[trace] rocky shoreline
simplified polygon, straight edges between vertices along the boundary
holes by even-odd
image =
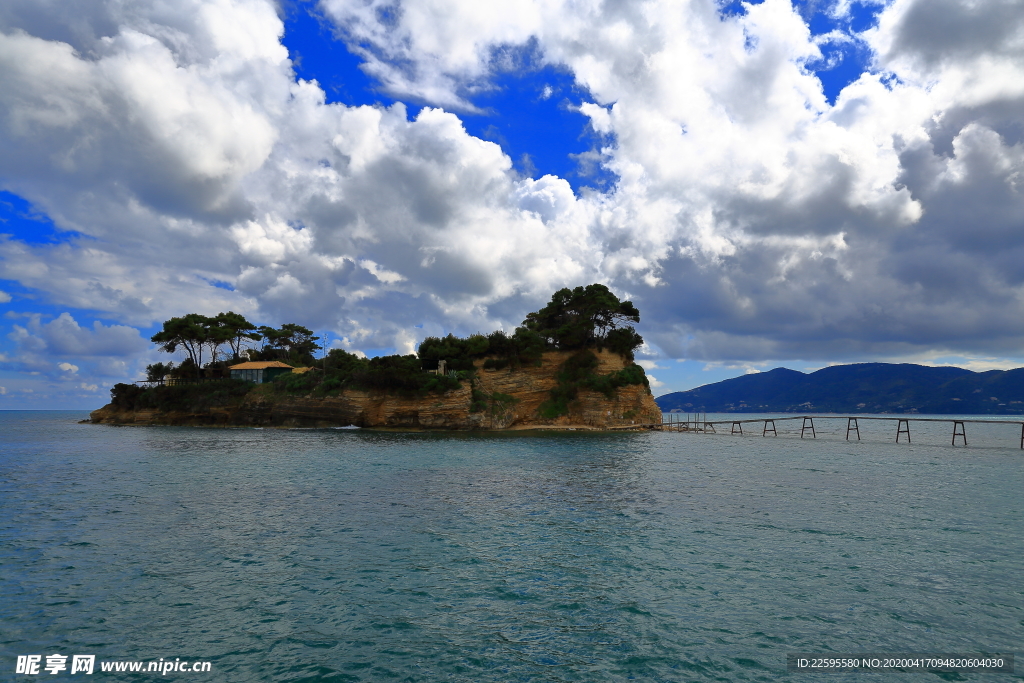
[[[618,387],[612,399],[597,391],[580,389],[577,398],[569,404],[568,414],[551,419],[542,418],[538,411],[558,383],[557,372],[572,352],[545,352],[539,366],[497,370],[483,368],[485,358],[477,361],[474,381],[464,381],[462,388],[420,398],[409,398],[357,390],[348,390],[336,396],[319,397],[286,395],[256,389],[231,405],[192,410],[165,411],[144,409],[128,410],[109,404],[91,413],[89,422],[97,424],[247,427],[336,427],[352,425],[367,428],[440,430],[494,430],[550,428],[604,430],[660,421],[661,413],[648,387],[641,384]],[[596,374],[612,374],[633,363],[610,351],[593,351],[599,360]]]

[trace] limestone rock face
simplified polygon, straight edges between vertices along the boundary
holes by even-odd
[[[557,372],[561,365],[571,356],[573,352],[550,352],[545,354],[540,367],[522,368],[516,371],[483,369],[483,360],[477,364],[478,389],[488,394],[500,393],[514,397],[515,401],[506,406],[496,405],[488,410],[488,428],[497,429],[525,425],[578,425],[600,428],[661,421],[661,413],[648,388],[642,385],[631,385],[619,388],[611,400],[599,392],[581,389],[577,399],[570,404],[569,414],[548,421],[538,416],[538,408],[550,398],[550,391],[557,386]],[[619,355],[608,351],[593,351],[600,361],[595,373],[602,375],[622,370],[628,362]]]
[[[543,357],[540,366],[497,370],[483,368],[484,359],[479,360],[473,386],[464,380],[462,388],[442,394],[413,399],[355,390],[332,397],[283,396],[261,392],[252,392],[237,406],[192,412],[122,411],[110,405],[93,412],[90,417],[93,423],[245,426],[322,427],[356,425],[362,427],[465,430],[571,426],[601,429],[661,421],[661,413],[648,388],[640,384],[620,387],[612,399],[596,391],[581,390],[576,400],[569,405],[569,414],[553,419],[543,419],[537,409],[550,398],[550,392],[557,384],[557,371],[572,352],[547,352]],[[620,371],[628,362],[618,355],[607,351],[595,352],[600,363],[595,372],[602,375]]]

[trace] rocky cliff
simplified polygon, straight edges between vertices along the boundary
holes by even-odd
[[[600,392],[582,389],[570,404],[568,414],[551,419],[541,417],[538,410],[558,383],[557,373],[572,352],[547,352],[543,357],[540,366],[508,370],[483,369],[484,359],[477,361],[474,381],[463,381],[463,387],[441,395],[431,394],[423,398],[407,398],[354,390],[322,398],[285,395],[265,390],[253,390],[234,405],[192,411],[124,410],[108,405],[90,414],[91,422],[107,424],[137,424],[247,426],[320,427],[356,425],[362,427],[465,430],[474,429],[496,430],[514,428],[573,426],[600,429],[661,421],[661,413],[648,388],[642,384],[619,387],[611,399]],[[595,352],[599,362],[594,374],[605,375],[620,371],[628,364],[620,355],[605,351]]]

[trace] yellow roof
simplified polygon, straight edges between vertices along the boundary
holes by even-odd
[[[292,366],[286,364],[279,361],[252,361],[230,366],[230,370],[262,369],[273,368],[285,368],[292,369]]]
[[[313,369],[312,367],[298,367],[292,369],[292,372],[296,374],[301,374],[309,371]]]

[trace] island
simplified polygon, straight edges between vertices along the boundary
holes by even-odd
[[[499,330],[487,335],[427,337],[414,354],[367,358],[336,348],[316,359],[317,340],[308,329],[290,323],[278,330],[255,327],[233,312],[209,318],[196,314],[170,319],[153,339],[169,352],[185,351],[188,357],[179,365],[150,365],[148,381],[114,386],[109,404],[91,413],[90,423],[120,425],[174,425],[241,427],[343,427],[439,430],[577,429],[598,430],[628,428],[662,421],[643,368],[634,362],[634,351],[644,342],[631,324],[639,321],[639,313],[631,302],[620,300],[602,284],[558,290],[544,309],[531,313],[511,335]],[[230,347],[230,359],[218,360],[218,346]],[[263,341],[262,348],[244,349],[246,342]],[[203,363],[204,347],[212,359]]]

